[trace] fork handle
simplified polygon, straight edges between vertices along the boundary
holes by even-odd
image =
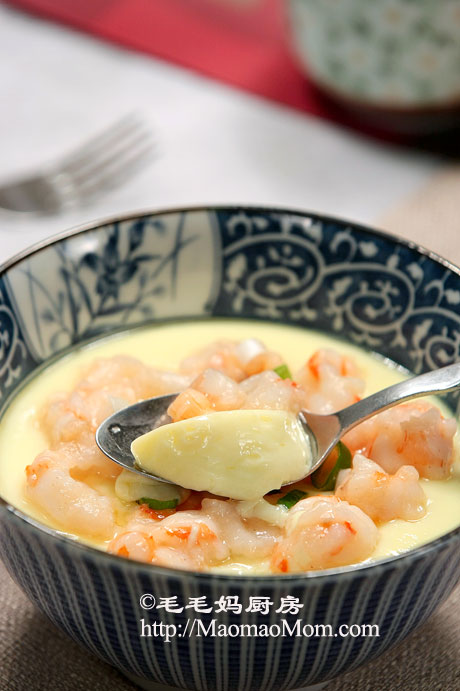
[[[377,413],[385,410],[403,402],[430,394],[436,394],[453,391],[460,387],[460,362],[417,376],[391,386],[367,397],[356,403],[335,413],[339,419],[343,433]]]

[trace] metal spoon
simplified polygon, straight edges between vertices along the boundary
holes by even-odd
[[[298,417],[309,439],[313,456],[311,466],[306,475],[309,475],[319,467],[344,434],[360,423],[376,414],[397,404],[422,396],[452,391],[460,387],[460,362],[428,373],[414,377],[386,388],[358,402],[335,413],[327,415],[319,415],[303,410],[299,413]],[[166,482],[168,481],[148,473],[135,464],[135,460],[131,452],[131,444],[137,437],[171,421],[166,411],[178,394],[169,394],[145,400],[116,412],[101,424],[96,433],[96,441],[101,451],[114,461],[129,470]]]

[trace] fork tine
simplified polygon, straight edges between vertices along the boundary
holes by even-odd
[[[67,169],[67,173],[77,181],[90,177],[96,172],[106,166],[110,166],[118,157],[122,155],[131,148],[137,146],[141,141],[151,142],[152,138],[150,132],[140,126],[126,133],[99,152],[97,156],[87,158],[84,164]]]
[[[100,196],[102,196],[109,191],[123,184],[127,176],[133,176],[139,172],[148,163],[151,158],[151,149],[138,152],[125,161],[125,165],[121,168],[117,167],[107,172],[98,179],[97,184],[90,187],[85,188],[81,202],[82,204],[92,202]]]
[[[76,186],[81,199],[81,201],[92,200],[106,190],[115,187],[119,184],[124,181],[128,173],[132,174],[138,169],[144,166],[152,156],[154,150],[151,142],[139,141],[137,147],[126,147],[121,154],[114,156],[111,163],[102,165],[93,170],[91,175],[80,180],[74,180]]]
[[[88,163],[86,166],[67,172],[75,185],[81,188],[96,184],[99,177],[104,174],[105,170],[123,166],[125,158],[129,158],[131,152],[135,151],[138,147],[153,148],[153,142],[149,133],[140,130],[131,133],[118,141],[112,148],[107,150],[91,163]]]
[[[52,214],[78,202],[82,203],[107,189],[123,182],[126,177],[146,162],[153,150],[153,141],[150,133],[136,114],[131,113],[114,123],[108,128],[59,160],[53,165],[49,165],[36,173],[0,187],[0,207],[19,212],[30,212]]]
[[[101,154],[114,143],[115,143],[138,127],[142,126],[141,121],[133,112],[125,116],[114,123],[110,127],[91,138],[82,145],[61,159],[58,165],[59,169],[66,173],[92,162]]]

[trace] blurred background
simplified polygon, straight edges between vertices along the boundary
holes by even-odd
[[[93,219],[135,209],[215,202],[243,202],[292,206],[346,217],[382,227],[410,238],[460,262],[460,251],[451,239],[460,229],[460,175],[455,157],[460,150],[460,0],[122,0],[10,0],[0,6],[0,77],[2,85],[0,187],[44,169],[56,172],[59,162],[93,136],[96,144],[112,124],[133,113],[153,143],[152,155],[134,170],[113,154],[119,175],[104,186],[104,194],[85,176],[98,195],[81,194],[73,199],[67,187],[57,190],[67,203],[52,213],[14,213],[0,209],[1,259],[50,234]],[[0,191],[0,206],[11,203]],[[33,190],[35,197],[45,197],[41,188]],[[112,151],[113,138],[104,143]]]

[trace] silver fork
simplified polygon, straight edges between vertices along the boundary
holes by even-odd
[[[0,208],[18,212],[32,212],[44,214],[55,214],[68,207],[83,205],[91,202],[108,190],[124,182],[126,178],[147,162],[153,150],[153,141],[150,133],[137,116],[131,113],[120,120],[67,155],[37,173],[0,186]]]

